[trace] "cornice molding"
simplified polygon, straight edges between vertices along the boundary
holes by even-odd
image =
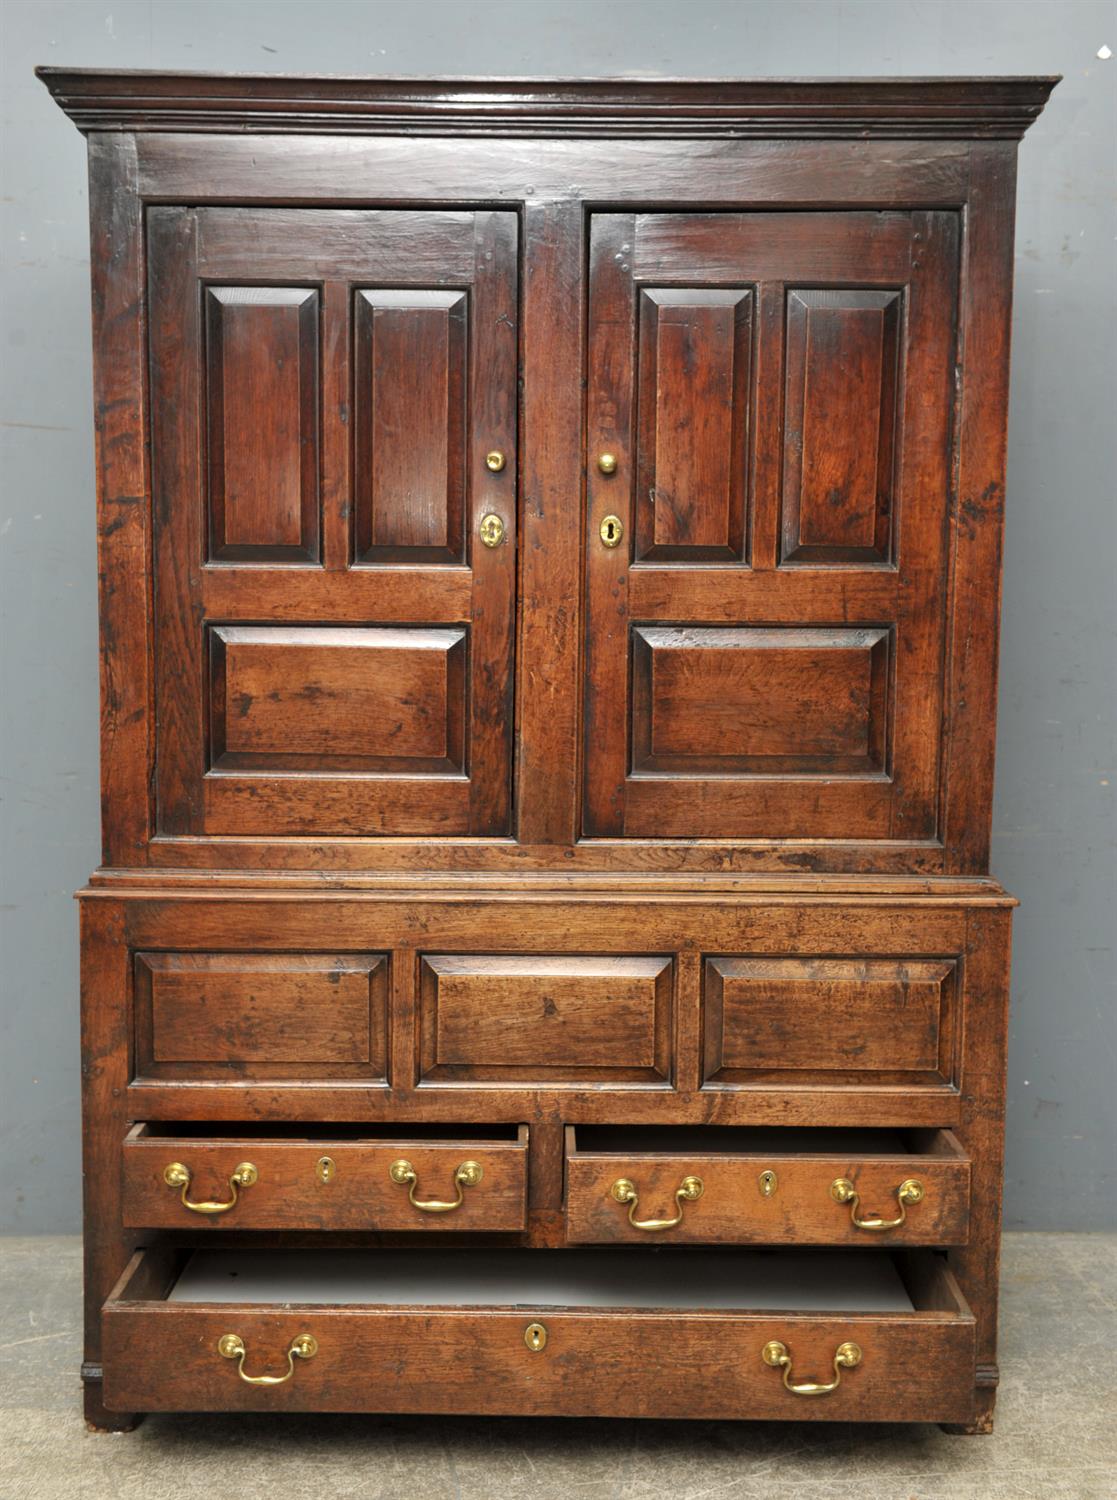
[[[927,78],[809,80],[571,79],[413,79],[381,77],[303,76],[69,69],[51,66],[35,70],[59,105],[82,131],[441,136],[500,136],[565,138],[1018,139],[1039,114],[1059,77]]]

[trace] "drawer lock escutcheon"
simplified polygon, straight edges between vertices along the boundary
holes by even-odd
[[[315,1169],[317,1180],[324,1185],[333,1182],[337,1171],[335,1160],[327,1154],[318,1159]]]
[[[872,1232],[889,1231],[905,1224],[907,1207],[921,1202],[925,1196],[925,1188],[919,1180],[909,1178],[903,1181],[896,1190],[900,1212],[898,1217],[886,1220],[874,1215],[859,1217],[860,1198],[854,1185],[849,1179],[839,1178],[831,1183],[830,1194],[836,1203],[849,1205],[852,1225],[857,1229]]]
[[[479,1162],[468,1160],[457,1166],[453,1180],[458,1193],[453,1201],[435,1200],[420,1200],[415,1195],[418,1182],[417,1175],[411,1163],[405,1159],[399,1159],[390,1165],[389,1174],[392,1181],[398,1185],[407,1186],[409,1201],[418,1210],[429,1213],[446,1213],[460,1208],[464,1200],[465,1187],[474,1187],[482,1181],[483,1169]]]
[[[758,1186],[761,1196],[767,1198],[773,1197],[778,1188],[778,1175],[773,1169],[766,1169],[759,1174]]]
[[[308,1360],[314,1357],[318,1351],[317,1340],[310,1334],[300,1334],[293,1339],[287,1350],[287,1371],[280,1375],[248,1375],[243,1368],[247,1353],[243,1339],[237,1333],[227,1333],[220,1338],[217,1345],[218,1351],[223,1358],[238,1361],[238,1372],[240,1379],[252,1385],[261,1386],[275,1386],[283,1384],[291,1378],[294,1372],[294,1362],[296,1358]]]
[[[628,1179],[622,1178],[615,1181],[610,1188],[611,1195],[617,1203],[628,1206],[628,1220],[633,1227],[642,1231],[655,1232],[672,1229],[682,1222],[685,1203],[697,1201],[703,1195],[704,1185],[700,1177],[687,1175],[674,1193],[678,1211],[674,1217],[663,1219],[638,1220],[635,1216],[639,1201],[638,1191],[634,1183]]]
[[[173,1189],[181,1189],[181,1201],[184,1207],[193,1212],[209,1216],[224,1214],[234,1208],[238,1200],[240,1190],[254,1185],[258,1179],[258,1169],[250,1162],[243,1162],[239,1164],[229,1178],[231,1198],[221,1201],[193,1201],[187,1197],[192,1177],[190,1169],[183,1163],[173,1162],[164,1169],[163,1176],[164,1182]]]
[[[807,1382],[793,1382],[792,1377],[792,1361],[790,1352],[783,1342],[774,1339],[765,1344],[762,1351],[762,1358],[767,1365],[782,1370],[783,1385],[792,1394],[808,1397],[827,1395],[840,1386],[842,1370],[855,1368],[862,1360],[862,1350],[855,1342],[844,1342],[838,1346],[833,1359],[834,1380],[825,1383]]]
[[[526,1347],[534,1352],[542,1352],[546,1345],[548,1336],[546,1327],[540,1323],[532,1322],[525,1328],[523,1337]]]

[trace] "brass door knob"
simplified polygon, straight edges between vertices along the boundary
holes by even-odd
[[[506,456],[501,450],[492,450],[486,454],[485,463],[488,470],[495,473],[502,471],[506,465]]]
[[[597,466],[600,472],[605,475],[610,475],[616,472],[618,461],[616,455],[610,452],[603,452],[598,457],[597,462]]]

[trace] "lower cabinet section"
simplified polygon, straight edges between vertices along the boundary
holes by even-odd
[[[137,1253],[103,1311],[104,1404],[109,1411],[210,1410],[338,1411],[965,1422],[972,1418],[975,1366],[974,1317],[945,1261],[929,1253],[783,1252],[645,1247],[592,1251],[275,1252],[151,1250]]]
[[[211,1126],[140,1124],[130,1130],[123,1144],[123,1221],[130,1228],[273,1230],[454,1231],[516,1232],[526,1228],[528,1130],[526,1126],[480,1131],[445,1126],[393,1131],[368,1127],[324,1130],[311,1137],[305,1127],[263,1127],[230,1135],[217,1135]]]

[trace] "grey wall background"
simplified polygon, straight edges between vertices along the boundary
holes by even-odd
[[[0,402],[3,643],[3,945],[0,1005],[0,1230],[55,1233],[79,1228],[78,917],[70,896],[98,862],[96,587],[85,144],[31,74],[34,64],[304,72],[806,75],[1061,73],[1067,75],[1021,152],[1003,655],[993,871],[1022,899],[1015,947],[1006,1216],[1009,1227],[1095,1229],[1112,1226],[1117,1066],[1113,955],[1115,872],[1114,780],[1117,343],[1114,324],[1116,60],[1117,7],[1103,0],[917,0],[751,0],[565,0],[256,1],[111,0],[9,1],[0,7],[3,127],[0,217],[3,305]]]

